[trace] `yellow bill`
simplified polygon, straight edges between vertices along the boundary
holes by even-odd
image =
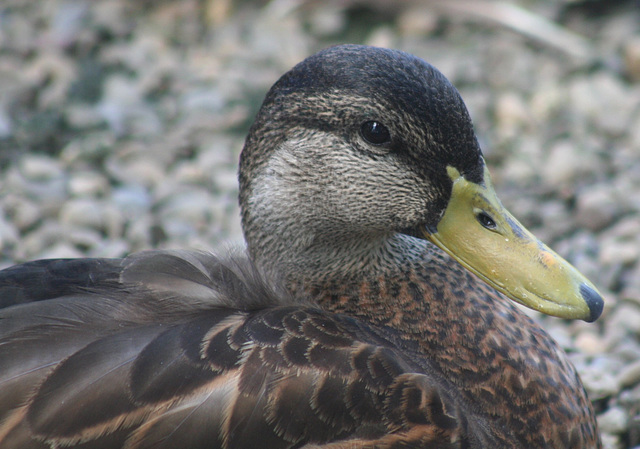
[[[453,182],[451,199],[435,233],[425,232],[425,237],[449,254],[467,269],[516,302],[543,313],[563,318],[593,321],[600,316],[604,303],[602,297],[593,284],[565,260],[541,242],[518,222],[501,204],[493,188],[488,171],[485,166],[484,183],[478,184],[468,181],[454,167],[447,167],[448,173]]]

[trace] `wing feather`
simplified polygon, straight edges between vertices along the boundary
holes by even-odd
[[[291,305],[288,296],[278,304],[278,295],[242,260],[229,263],[199,253],[163,252],[134,256],[119,261],[89,262],[87,266],[94,270],[90,281],[76,273],[49,290],[41,285],[31,296],[25,283],[29,271],[55,273],[64,271],[62,261],[23,266],[4,278],[12,293],[22,289],[21,300],[0,311],[0,446],[4,449],[78,448],[198,448],[391,447],[398,443],[408,448],[459,443],[467,425],[456,398],[448,395],[444,379],[423,375],[407,356],[407,349],[354,318],[333,314],[305,305]],[[74,289],[72,280],[88,281]],[[0,298],[5,292],[0,275]],[[160,280],[165,277],[172,279],[165,285]],[[84,265],[71,263],[79,271]],[[474,432],[483,432],[481,424]]]

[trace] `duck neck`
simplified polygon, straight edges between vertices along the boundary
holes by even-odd
[[[260,246],[251,245],[252,238],[248,236],[250,254],[255,263],[270,277],[283,280],[293,293],[307,295],[310,290],[330,292],[331,286],[357,279],[369,279],[387,275],[395,271],[414,255],[412,238],[401,234],[349,235],[348,231],[326,236],[306,234],[306,238],[291,235],[286,230],[259,237]]]
[[[453,263],[448,257],[425,241],[402,234],[392,234],[375,238],[371,236],[355,236],[340,243],[340,239],[317,241],[303,247],[300,240],[281,232],[277,236],[263,236],[258,247],[249,246],[250,253],[257,265],[271,278],[282,279],[293,296],[305,302],[311,301],[327,311],[346,314],[376,325],[390,326],[406,335],[412,335],[417,339],[424,340],[424,331],[433,317],[429,315],[431,307],[430,301],[443,299],[432,291],[430,282],[422,278],[431,271],[432,264],[436,266],[435,273],[439,264]],[[442,279],[434,279],[433,284],[437,285]],[[448,307],[445,302],[438,307]]]

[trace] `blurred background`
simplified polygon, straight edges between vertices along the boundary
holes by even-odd
[[[585,273],[607,297],[605,313],[597,323],[589,324],[535,316],[566,350],[578,368],[597,410],[606,449],[640,448],[640,1],[548,0],[533,1],[443,0],[366,1],[348,0],[271,1],[193,0],[178,1],[74,0],[3,0],[0,6],[0,268],[29,259],[56,257],[118,257],[141,249],[186,247],[210,250],[242,240],[238,217],[236,176],[237,160],[246,133],[267,89],[294,64],[327,45],[350,42],[398,48],[420,56],[440,69],[458,87],[470,110],[498,192],[508,209],[538,236]]]

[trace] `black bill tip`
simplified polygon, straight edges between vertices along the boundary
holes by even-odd
[[[580,292],[583,298],[587,304],[589,308],[590,312],[590,318],[584,321],[591,322],[596,320],[601,314],[603,310],[604,301],[601,295],[594,289],[588,285],[583,283],[580,287]]]

